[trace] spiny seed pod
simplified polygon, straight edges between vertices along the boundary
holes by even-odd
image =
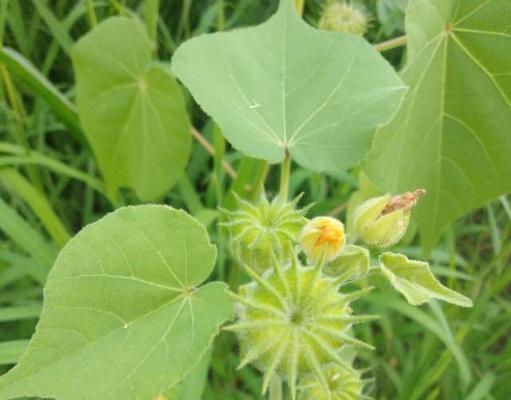
[[[349,303],[370,292],[369,288],[345,294],[338,292],[341,281],[326,277],[322,274],[323,260],[319,260],[314,266],[302,266],[295,256],[290,265],[283,266],[273,257],[273,268],[260,275],[248,267],[246,269],[253,281],[247,285],[241,286],[238,294],[231,294],[237,301],[238,322],[226,328],[236,333],[240,343],[242,358],[239,368],[251,363],[264,373],[263,386],[263,394],[267,390],[270,379],[274,374],[287,381],[293,398],[296,399],[297,383],[299,378],[311,373],[327,388],[328,379],[323,366],[334,363],[346,371],[351,371],[351,366],[339,356],[339,351],[347,345],[358,346],[373,349],[371,346],[350,336],[349,330],[353,323],[364,322],[374,318],[370,316],[353,316]]]
[[[325,216],[312,218],[304,227],[300,236],[300,243],[307,256],[314,262],[318,261],[320,256],[324,255],[326,263],[336,258],[342,250],[346,240],[344,226],[340,221],[334,218]]]
[[[332,31],[355,34],[362,36],[367,31],[369,20],[362,8],[351,3],[349,4],[345,1],[332,1],[325,6],[319,24],[319,29],[323,30]]]
[[[289,260],[293,248],[297,241],[302,227],[307,221],[305,215],[309,208],[295,209],[301,195],[290,202],[283,201],[279,196],[270,203],[264,194],[256,204],[252,204],[236,196],[238,209],[234,211],[222,210],[228,221],[222,225],[226,227],[230,234],[231,252],[240,263],[248,265],[260,273],[270,267],[272,251],[282,260]]]
[[[326,387],[318,381],[314,375],[308,375],[300,381],[298,400],[352,400],[371,399],[363,394],[367,380],[362,379],[362,373],[354,369],[348,370],[340,368],[334,364],[330,364],[324,369],[327,380],[328,386]]]
[[[397,243],[404,235],[408,227],[411,210],[416,204],[420,196],[426,192],[422,188],[413,192],[409,192],[392,197],[389,194],[382,196],[370,199],[358,206],[353,215],[355,232],[359,238],[369,245],[382,248],[389,247]]]

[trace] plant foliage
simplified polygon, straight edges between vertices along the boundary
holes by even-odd
[[[77,400],[94,398],[99,400],[155,398],[176,384],[196,365],[209,347],[221,324],[231,317],[232,307],[223,283],[215,282],[199,287],[212,271],[216,256],[216,252],[202,226],[184,212],[164,206],[147,205],[123,208],[86,227],[63,248],[49,276],[45,289],[44,308],[36,331],[25,353],[15,368],[0,379],[0,399],[8,399],[23,396],[36,396]]]
[[[511,139],[511,4],[510,0],[281,0],[279,6],[248,0],[149,0],[57,2],[4,0],[0,2],[0,362],[0,400],[38,396],[58,400],[234,400],[259,399],[268,391],[271,400],[426,399],[506,400],[511,397],[509,293],[511,274],[506,268],[511,255],[511,206],[506,195],[455,225],[453,220],[511,189]],[[431,251],[446,226],[451,228],[428,262],[417,259],[421,247]],[[166,61],[171,55],[173,71],[191,93],[183,94]],[[269,163],[280,163],[280,181]],[[222,32],[249,23],[258,26]],[[406,29],[405,36],[385,39]],[[152,200],[166,205],[139,205]],[[191,136],[201,144],[192,149]]]
[[[428,192],[417,208],[416,216],[424,248],[431,250],[444,228],[468,211],[485,203],[503,193],[511,191],[511,137],[508,130],[511,125],[511,27],[509,19],[511,12],[511,2],[504,0],[467,1],[461,0],[411,0],[407,17],[407,34],[409,38],[407,63],[402,73],[403,80],[410,88],[403,105],[393,121],[379,132],[365,168],[372,180],[387,191],[401,192],[419,187],[425,188]]]
[[[345,169],[358,163],[369,150],[376,128],[390,119],[397,109],[405,91],[405,87],[388,63],[362,38],[335,32],[323,32],[312,28],[298,16],[291,0],[282,0],[278,12],[265,23],[258,26],[225,33],[217,33],[192,39],[183,44],[173,57],[172,68],[177,77],[186,85],[196,100],[219,124],[225,137],[238,149],[247,155],[273,162],[281,162],[287,152],[303,167],[316,171],[333,171]]]
[[[164,194],[182,176],[190,151],[191,140],[188,117],[179,88],[166,66],[151,61],[152,45],[141,24],[135,20],[123,17],[106,20],[84,37],[73,47],[72,56],[77,78],[78,111],[82,125],[95,153],[106,182],[113,192],[124,186],[133,189],[142,200],[152,200]]]

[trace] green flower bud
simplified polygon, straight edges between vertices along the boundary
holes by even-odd
[[[354,369],[348,370],[339,368],[336,364],[331,364],[325,368],[325,374],[327,377],[328,386],[326,387],[319,382],[313,375],[309,375],[300,382],[301,389],[298,398],[300,400],[358,400],[368,398],[363,395],[363,392],[366,382],[362,377],[360,372]]]
[[[415,205],[419,197],[426,192],[422,189],[419,189],[414,192],[409,192],[393,197],[386,195],[370,199],[358,206],[354,213],[354,229],[357,236],[369,245],[382,248],[389,247],[397,243],[404,236],[409,224],[411,210]]]
[[[319,22],[319,29],[329,31],[333,31],[353,34],[362,36],[367,30],[369,22],[368,18],[362,9],[352,4],[349,4],[344,1],[332,1],[324,7],[323,13]]]
[[[272,253],[282,260],[290,260],[290,256],[299,237],[300,232],[307,219],[305,215],[309,208],[296,209],[300,196],[289,202],[282,201],[278,196],[271,202],[263,195],[255,205],[236,197],[238,209],[234,211],[222,210],[228,222],[221,224],[227,228],[230,234],[231,253],[241,263],[249,266],[256,271],[261,272],[270,267]]]
[[[282,265],[273,257],[273,268],[260,275],[246,266],[247,272],[254,281],[239,288],[239,294],[231,294],[237,301],[237,323],[226,328],[235,332],[239,339],[242,356],[240,368],[250,363],[264,373],[263,394],[267,389],[271,377],[275,374],[288,383],[293,399],[296,399],[297,381],[308,374],[312,374],[327,387],[328,379],[324,367],[333,363],[343,370],[352,371],[351,365],[338,355],[344,345],[350,345],[371,348],[371,346],[352,337],[349,332],[353,323],[367,321],[371,316],[352,316],[351,302],[367,293],[371,288],[361,290],[347,294],[340,293],[338,289],[340,284],[338,280],[324,276],[322,272],[323,264],[321,260],[313,266],[302,266],[295,256],[290,265]]]

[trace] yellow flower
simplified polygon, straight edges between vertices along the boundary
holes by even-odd
[[[304,250],[311,260],[317,261],[324,251],[325,262],[328,262],[336,258],[342,250],[346,240],[344,225],[338,220],[334,218],[325,216],[321,216],[312,219],[305,225],[301,233],[300,242]]]

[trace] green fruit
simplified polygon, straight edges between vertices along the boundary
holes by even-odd
[[[272,254],[274,254],[283,261],[290,260],[290,256],[299,237],[302,228],[307,221],[305,215],[309,207],[301,209],[296,209],[300,196],[290,202],[283,201],[279,196],[271,202],[263,195],[257,203],[253,204],[236,197],[238,209],[234,211],[222,210],[228,221],[222,224],[228,229],[231,238],[230,242],[232,254],[241,264],[245,264],[258,272],[262,272],[270,267]]]
[[[345,33],[349,33],[362,36],[367,30],[369,21],[368,18],[361,8],[343,1],[333,1],[325,6],[319,24],[319,29],[329,31],[333,31]]]
[[[313,266],[302,266],[294,256],[291,264],[282,265],[274,258],[273,268],[260,275],[251,269],[246,267],[248,273],[254,280],[250,283],[240,287],[238,295],[232,295],[238,301],[237,308],[238,322],[227,328],[238,335],[242,356],[240,367],[250,363],[264,373],[263,389],[264,393],[273,374],[277,374],[280,378],[287,381],[294,400],[296,396],[297,380],[311,372],[326,388],[328,378],[325,373],[324,366],[334,363],[344,370],[351,371],[351,366],[339,356],[339,352],[346,344],[370,348],[371,346],[350,336],[349,330],[353,323],[368,320],[365,316],[357,317],[353,315],[349,303],[367,293],[371,288],[347,294],[340,293],[338,289],[341,281],[323,276],[321,261]]]
[[[328,386],[326,387],[316,379],[315,375],[310,375],[301,380],[299,390],[298,400],[354,400],[369,399],[363,395],[363,390],[366,382],[361,377],[361,373],[354,369],[348,370],[340,368],[336,364],[331,364],[324,369]]]

